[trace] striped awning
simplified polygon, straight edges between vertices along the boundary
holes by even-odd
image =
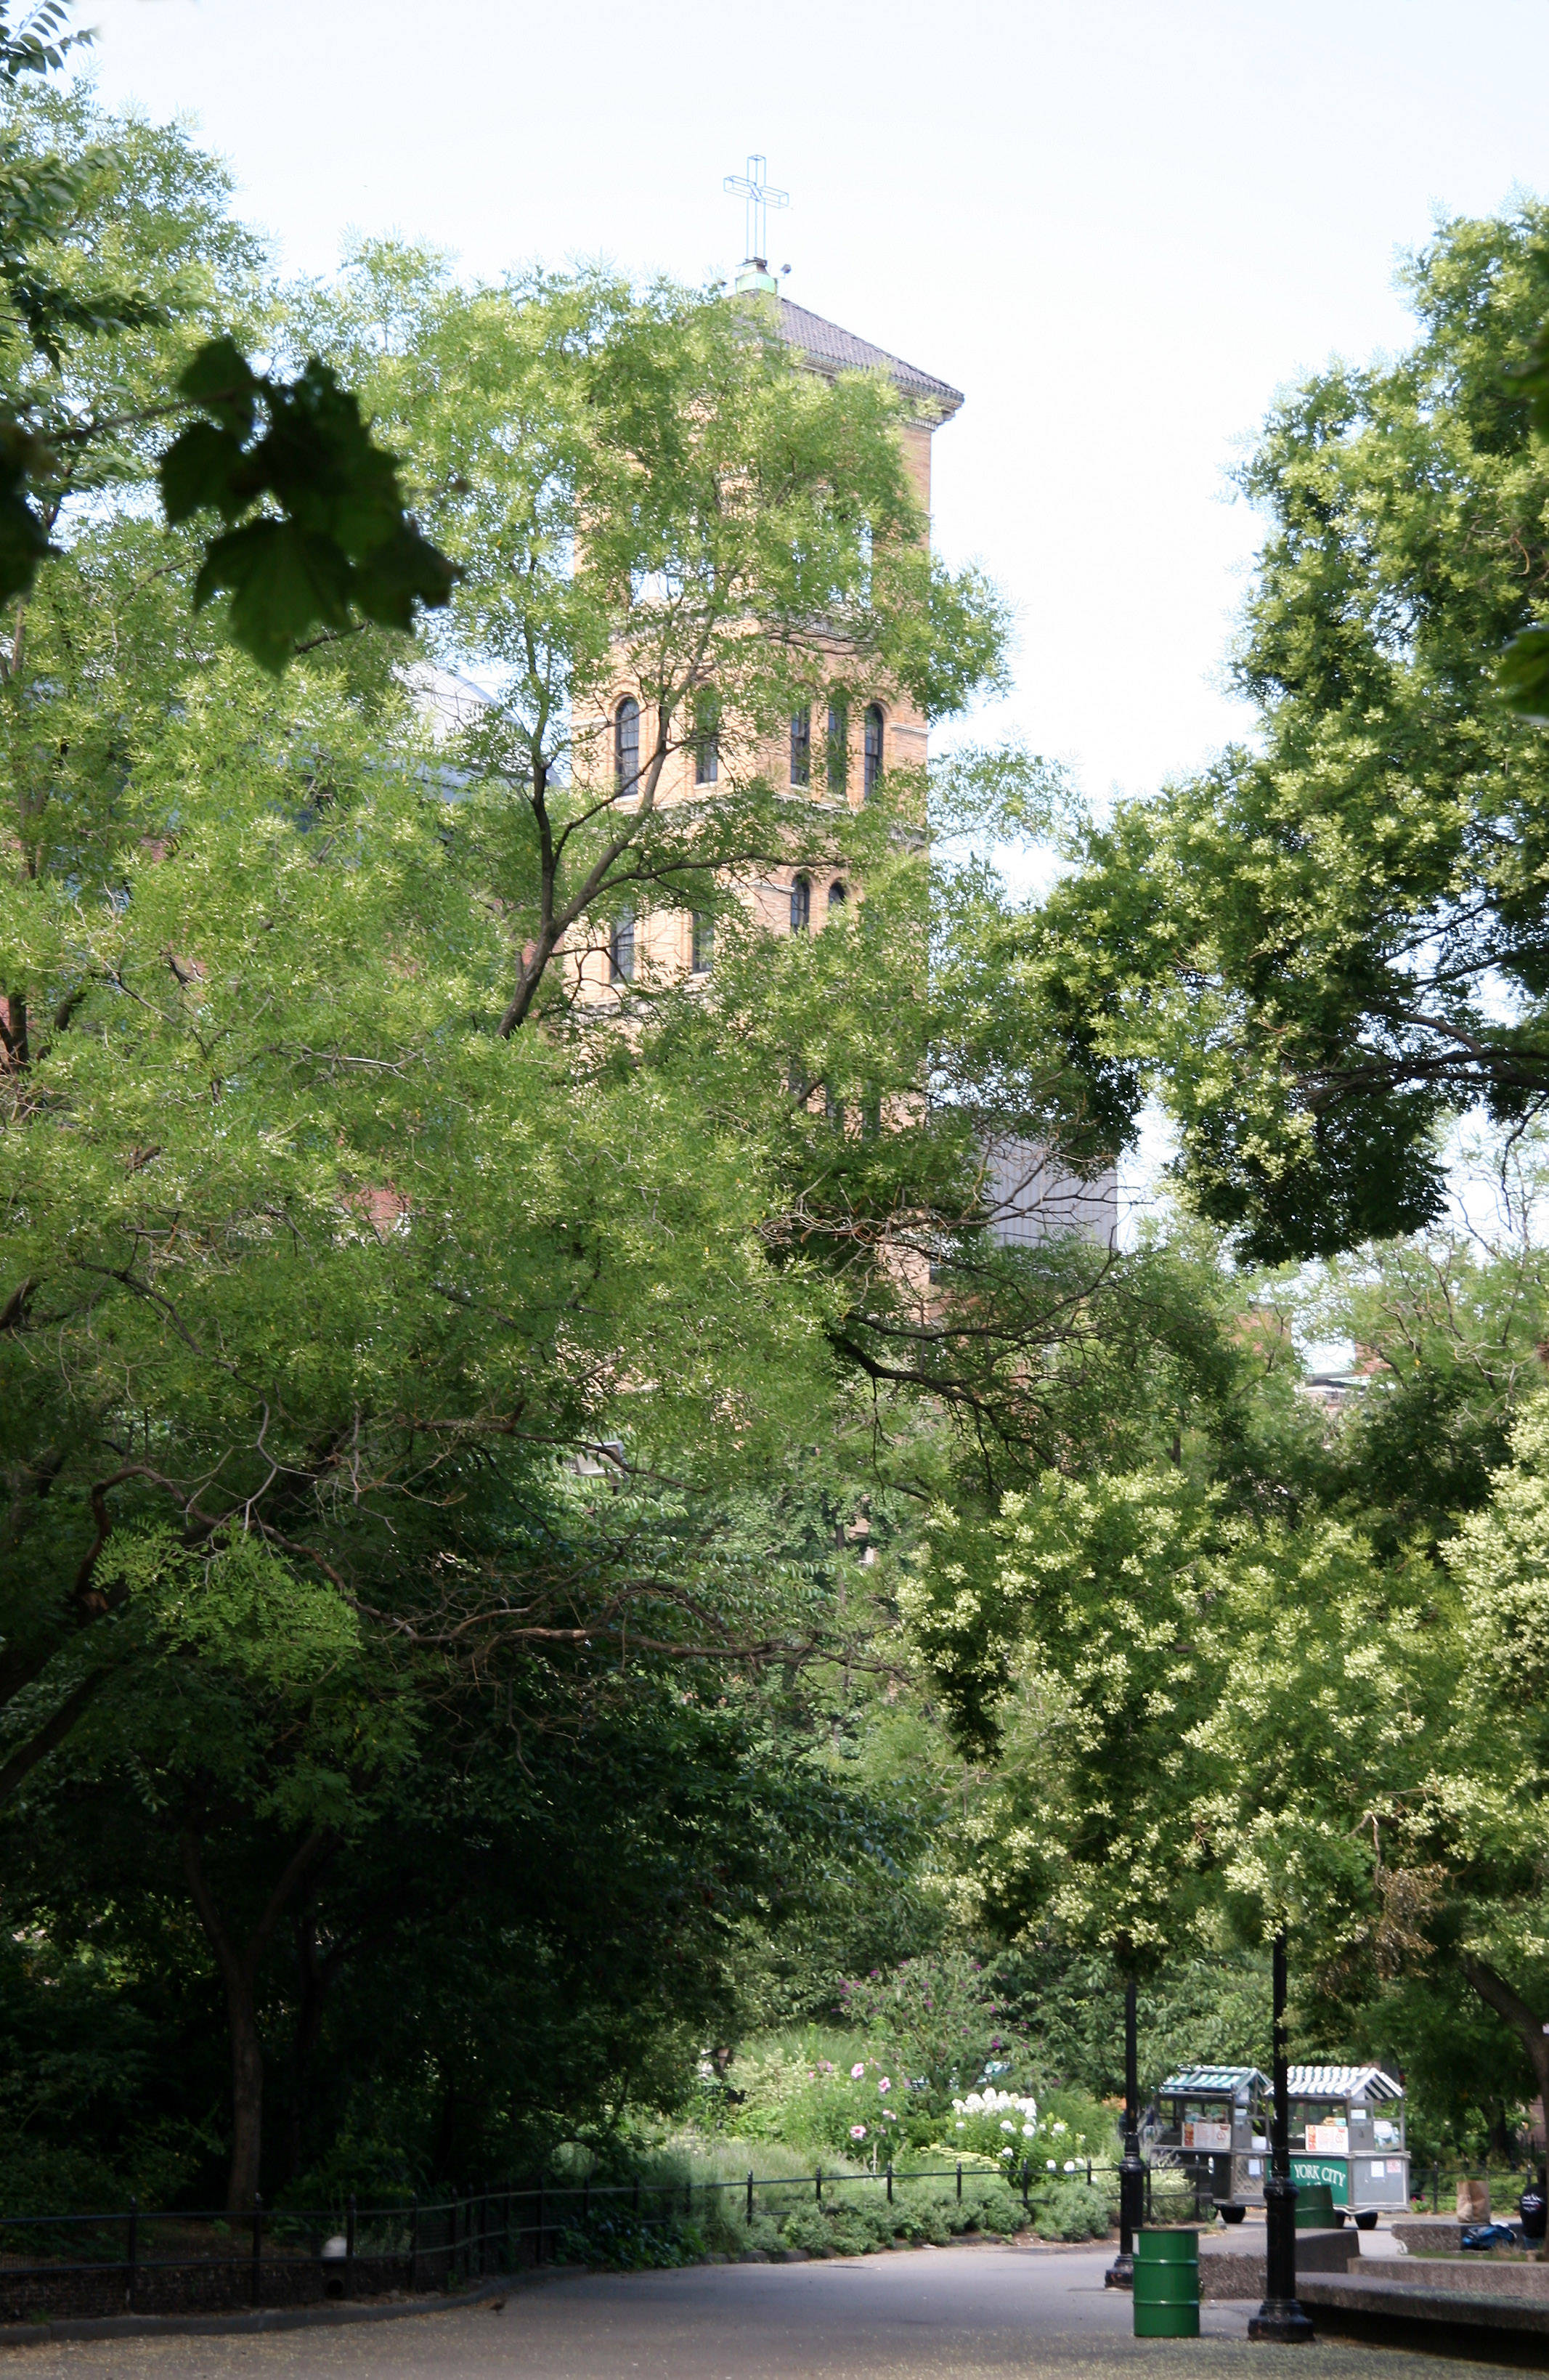
[[[1288,2070],[1289,2094],[1291,2098],[1342,2100],[1398,2100],[1404,2096],[1402,2085],[1377,2065],[1357,2066],[1290,2066]]]
[[[1267,2089],[1269,2081],[1259,2070],[1246,2067],[1200,2066],[1180,2070],[1159,2085],[1160,2095],[1236,2095],[1251,2093],[1255,2084]]]

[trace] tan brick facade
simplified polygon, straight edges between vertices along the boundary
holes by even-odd
[[[830,766],[830,751],[841,748],[833,720],[817,702],[812,705],[804,785],[793,743],[738,744],[735,720],[722,722],[717,771],[757,774],[818,811],[858,808],[865,798],[869,770],[923,771],[928,752],[925,717],[893,689],[880,689],[869,701],[851,703],[842,719],[843,770]],[[888,370],[903,402],[899,431],[911,489],[927,524],[930,517],[932,439],[962,402],[958,392],[783,299],[781,333],[807,368],[830,378],[846,370]],[[710,953],[696,946],[696,922],[683,911],[655,908],[635,917],[624,936],[572,954],[583,998],[607,1002],[622,980],[671,981],[710,971]],[[832,902],[858,896],[841,868],[770,866],[761,878],[738,888],[755,920],[772,934],[821,927]],[[655,798],[660,806],[713,797],[714,781],[700,782],[695,749],[680,734],[663,766]],[[576,751],[588,751],[592,765],[611,771],[615,764],[615,735],[620,706],[637,700],[637,691],[622,674],[606,713],[577,723]],[[639,705],[637,735],[642,767],[655,748],[661,725],[650,705]]]

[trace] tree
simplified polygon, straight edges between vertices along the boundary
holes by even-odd
[[[741,882],[769,863],[879,852],[913,786],[868,817],[795,800],[767,773],[769,743],[788,737],[792,711],[817,699],[859,708],[880,692],[907,696],[930,721],[999,680],[1006,627],[1000,604],[975,573],[950,574],[930,555],[896,436],[897,395],[879,374],[846,373],[831,383],[797,367],[764,308],[660,285],[644,294],[601,273],[466,290],[438,259],[378,245],[361,250],[342,293],[319,303],[304,332],[338,360],[409,455],[423,513],[462,573],[436,642],[451,662],[477,655],[491,698],[448,747],[472,781],[459,817],[507,918],[512,985],[497,1029],[510,1035],[529,1016],[562,947],[572,998],[581,955],[620,912],[647,903],[717,915]],[[704,739],[707,700],[714,705],[719,765],[711,796],[678,799],[675,776]],[[631,781],[621,783],[612,738],[621,691],[643,706]]]
[[[4,907],[6,1273],[0,1301],[9,1515],[0,1570],[5,1640],[0,1786],[33,1812],[130,1769],[177,1820],[175,1861],[152,1826],[142,1870],[156,1907],[179,1891],[222,1976],[234,2081],[233,2204],[250,2194],[261,2155],[264,2008],[277,1949],[401,1791],[437,1696],[478,1691],[505,1725],[587,1738],[613,1714],[659,1699],[674,1665],[790,1674],[865,1630],[836,1610],[832,1579],[736,1535],[728,1501],[779,1476],[835,1404],[838,1373],[824,1325],[840,1297],[782,1231],[785,1060],[776,1037],[720,1068],[720,1108],[703,1100],[704,1035],[501,1030],[512,996],[513,929],[545,881],[527,793],[423,732],[391,632],[329,640],[279,679],[212,636],[189,603],[205,562],[198,540],[150,527],[126,465],[14,608],[6,700],[14,808]],[[821,482],[894,488],[892,414],[868,393],[793,411],[793,370],[700,303],[661,304],[590,384],[602,479],[625,477],[627,414],[608,375],[708,354],[757,396]],[[166,266],[201,244],[247,302],[252,249],[224,225],[220,188],[181,139],[138,133],[91,187],[124,251]],[[973,603],[930,595],[905,554],[890,619],[917,640],[908,666],[969,686],[995,640]],[[685,368],[640,395],[632,434],[660,441],[658,546],[705,488],[668,467],[702,384]],[[71,351],[74,387],[117,377],[128,413],[177,335],[151,320]],[[584,580],[583,652],[631,614],[629,573]],[[284,1611],[321,1599],[342,1633],[321,1679]],[[238,1585],[257,1574],[269,1589],[241,1660],[220,1634]],[[498,616],[507,551],[493,544],[466,583]],[[587,426],[549,334],[536,340],[573,431]],[[42,116],[91,147],[82,103],[49,99]],[[593,304],[589,285],[546,299],[551,317]],[[564,593],[557,565],[533,618]]]
[[[1330,367],[1278,403],[1237,484],[1266,516],[1267,534],[1231,669],[1234,686],[1260,707],[1262,737],[1081,835],[1074,867],[1010,947],[1025,994],[1068,1023],[1095,1097],[1131,1112],[1147,1087],[1164,1101],[1180,1132],[1180,1172],[1192,1200],[1257,1257],[1305,1257],[1419,1228],[1440,1211],[1439,1127],[1477,1102],[1507,1125],[1536,1114],[1545,1093],[1544,740],[1496,698],[1491,659],[1541,606],[1544,575],[1545,449],[1529,419],[1533,382],[1511,372],[1525,360],[1543,306],[1544,209],[1526,201],[1508,218],[1447,223],[1406,271],[1420,339],[1389,367]]]
[[[132,169],[156,143],[133,126],[126,156],[95,136],[106,128],[77,94],[22,89],[22,78],[53,76],[92,35],[67,32],[67,7],[48,0],[13,29],[8,4],[0,15],[0,87],[6,115],[0,159],[0,602],[29,594],[69,511],[106,485],[144,478],[153,442],[170,420],[187,425],[156,459],[166,517],[174,525],[212,507],[226,527],[205,540],[194,606],[229,589],[229,630],[263,666],[279,670],[314,625],[329,635],[348,632],[356,615],[408,631],[418,604],[444,604],[453,572],[403,509],[393,456],[374,443],[354,396],[314,358],[288,382],[252,370],[226,327],[191,351],[186,331],[208,307],[210,259],[186,249],[175,261],[164,242],[150,258],[115,236],[138,209]],[[121,348],[143,370],[132,392],[113,385]],[[186,334],[152,340],[156,369],[145,379],[146,334]],[[143,280],[131,264],[152,264]]]

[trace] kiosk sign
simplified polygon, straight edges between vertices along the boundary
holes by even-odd
[[[1337,2207],[1347,2206],[1349,2203],[1349,2180],[1348,2163],[1344,2158],[1307,2156],[1293,2154],[1290,2160],[1291,2179],[1296,2184],[1325,2183],[1330,2186],[1333,2203]]]

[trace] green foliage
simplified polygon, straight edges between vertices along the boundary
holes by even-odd
[[[584,2220],[568,2223],[554,2235],[553,2262],[617,2270],[671,2269],[694,2261],[705,2252],[701,2234],[689,2220],[667,2222],[637,2216],[628,2211],[598,2211]]]
[[[178,382],[180,393],[207,415],[185,429],[163,455],[158,470],[166,518],[175,526],[203,509],[216,509],[232,527],[208,547],[193,591],[196,611],[220,590],[231,590],[230,623],[236,640],[265,668],[278,673],[314,625],[342,634],[354,614],[407,634],[414,625],[416,601],[433,608],[447,604],[456,571],[405,516],[394,459],[372,443],[356,400],[315,358],[291,383],[254,372],[231,338],[210,341],[196,353]]]
[[[1107,2238],[1111,2218],[1107,2194],[1083,2182],[1070,2181],[1058,2186],[1039,2200],[1035,2226],[1041,2238],[1070,2242]]]
[[[211,290],[207,258],[193,271],[133,279],[115,272],[116,242],[93,240],[91,216],[126,184],[123,152],[79,135],[89,112],[78,99],[18,90],[20,76],[52,74],[88,35],[64,35],[66,11],[51,3],[15,30],[0,20],[0,74],[6,117],[0,130],[0,283],[6,336],[0,336],[0,603],[30,594],[70,499],[139,479],[144,436],[169,417],[202,409],[162,455],[161,482],[170,524],[213,506],[231,526],[207,544],[193,596],[197,607],[221,589],[231,589],[230,626],[236,642],[272,671],[282,668],[314,625],[343,634],[355,614],[407,632],[418,603],[444,604],[453,571],[404,512],[392,458],[373,443],[356,401],[315,358],[290,382],[251,370],[228,325],[176,371],[175,343],[162,337],[156,365],[124,403],[107,409],[79,402],[82,361],[91,379],[92,350],[134,344],[134,334],[165,334],[206,308]],[[268,433],[253,443],[260,410]],[[71,136],[53,146],[50,130]]]
[[[1530,200],[1504,219],[1447,222],[1407,271],[1420,336],[1389,365],[1329,368],[1280,400],[1238,483],[1265,517],[1265,540],[1232,672],[1237,688],[1261,709],[1261,738],[1088,832],[1080,862],[1028,923],[1027,990],[1070,1029],[1091,1099],[1131,1109],[1147,1086],[1165,1101],[1181,1137],[1180,1170],[1192,1201],[1257,1257],[1301,1257],[1421,1228],[1439,1212],[1443,1189],[1434,1135],[1448,1117],[1482,1100],[1498,1121],[1529,1116],[1544,1092],[1543,739],[1496,698],[1487,659],[1520,631],[1507,674],[1531,671],[1541,632],[1533,615],[1545,499],[1543,441],[1530,431],[1531,380],[1510,379],[1544,312],[1544,209]]]
[[[1122,1978],[1108,1957],[1046,1937],[1022,1941],[1001,1963],[1002,1989],[1026,2031],[1035,2069],[1047,2079],[1041,2106],[1059,2113],[1067,2107],[1066,2084],[1107,2106],[1085,2109],[1082,2126],[1110,2157],[1116,2137],[1114,2107],[1123,2091]],[[1138,2040],[1142,2097],[1181,2066],[1231,2061],[1270,2069],[1270,1986],[1267,1953],[1216,1939],[1200,1948],[1181,1946],[1138,1985]],[[1320,2011],[1292,2009],[1292,2049],[1310,2058],[1321,2054]]]

